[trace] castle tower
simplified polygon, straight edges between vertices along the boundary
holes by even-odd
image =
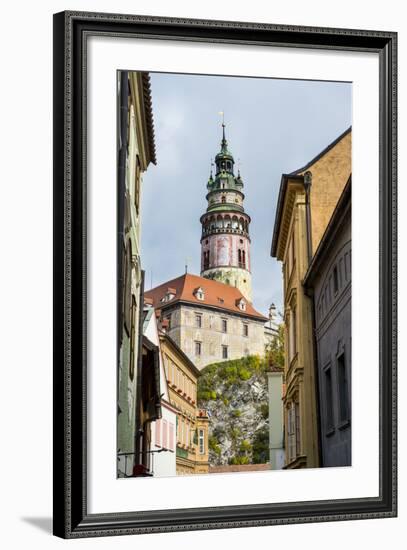
[[[208,204],[207,210],[200,218],[202,226],[201,249],[201,276],[206,278],[215,280],[238,288],[248,301],[252,301],[250,262],[250,242],[249,231],[250,217],[244,210],[243,182],[239,170],[237,176],[234,175],[234,158],[229,150],[225,134],[225,123],[222,124],[223,134],[220,151],[215,157],[215,178],[211,172],[207,185],[208,193],[206,197]]]

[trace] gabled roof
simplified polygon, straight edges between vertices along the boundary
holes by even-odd
[[[237,304],[244,297],[238,289],[229,285],[195,275],[189,274],[185,274],[177,278],[166,282],[155,288],[144,292],[145,298],[153,299],[153,308],[165,309],[179,302],[189,303],[199,307],[207,307],[214,308],[246,317],[251,317],[261,321],[268,321],[266,317],[254,309],[251,303],[246,300],[246,309],[243,313]],[[168,287],[174,288],[176,292],[174,298],[166,302],[161,302],[167,291]],[[195,292],[198,287],[202,287],[205,295],[203,301],[197,297]]]

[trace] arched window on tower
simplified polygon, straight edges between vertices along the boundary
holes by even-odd
[[[239,267],[241,267],[242,259],[242,253],[241,249],[238,249],[238,263]]]
[[[226,203],[226,197],[224,194],[221,199],[222,204],[223,203]]]
[[[242,267],[245,268],[246,266],[245,256],[245,252],[243,249],[242,254]]]
[[[203,254],[203,270],[205,270],[209,269],[209,251],[204,251]]]

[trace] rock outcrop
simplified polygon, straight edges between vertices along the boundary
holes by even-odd
[[[242,464],[265,463],[269,460],[268,399],[267,378],[265,374],[265,361],[257,356],[250,356],[235,360],[222,362],[209,365],[202,370],[202,374],[198,381],[198,403],[201,408],[206,408],[210,413],[209,434],[209,459],[210,465],[215,466],[230,464]]]

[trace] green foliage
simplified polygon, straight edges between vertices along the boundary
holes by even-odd
[[[240,451],[245,453],[253,451],[252,450],[252,444],[247,440],[243,440],[240,444]]]
[[[239,371],[239,378],[242,380],[248,380],[252,377],[252,373],[250,373],[250,371],[244,368],[240,368]]]
[[[221,448],[219,444],[219,442],[216,436],[214,435],[210,435],[208,439],[208,441],[209,449],[218,455],[222,454],[221,453]]]
[[[237,465],[248,464],[250,463],[249,457],[245,456],[241,456],[237,455],[238,456],[234,456],[230,459],[229,460],[229,464],[233,465]]]
[[[264,419],[268,419],[269,415],[269,405],[266,401],[266,403],[261,403],[260,408],[260,412],[262,416]]]
[[[252,461],[254,464],[267,463],[269,460],[269,432],[268,427],[265,427],[255,432],[253,439],[253,450]]]
[[[268,367],[284,368],[284,359],[285,355],[284,350],[284,325],[280,324],[278,327],[277,336],[266,346],[265,351],[265,361]]]
[[[250,380],[255,374],[258,375],[264,374],[268,366],[268,359],[262,358],[256,355],[252,355],[233,360],[225,361],[211,364],[207,366],[201,371],[201,375],[198,380],[198,403],[203,405],[205,401],[219,398],[219,395],[215,395],[217,389],[221,387],[226,391],[234,385],[244,381]],[[228,398],[221,397],[226,406],[229,402]]]
[[[237,427],[233,427],[230,431],[230,436],[232,440],[232,441],[236,442],[236,440],[240,438],[242,434],[241,429]]]
[[[242,413],[240,409],[236,409],[231,412],[232,417],[236,417],[234,418],[240,417]]]

